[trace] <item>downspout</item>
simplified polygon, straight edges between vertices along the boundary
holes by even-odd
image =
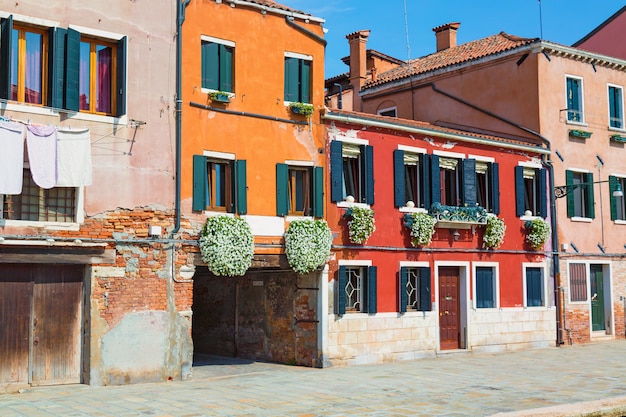
[[[326,48],[327,42],[323,37],[321,37],[313,32],[297,24],[293,21],[295,17],[291,16],[285,16],[286,23],[290,26],[294,28],[312,38],[320,43]]]
[[[177,0],[176,31],[176,72],[175,113],[176,124],[175,125],[175,156],[176,160],[175,164],[175,224],[171,234],[172,238],[180,230],[181,216],[181,160],[182,136],[182,27],[185,17],[185,10],[191,0]]]

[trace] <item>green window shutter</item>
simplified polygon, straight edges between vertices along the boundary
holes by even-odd
[[[593,173],[588,173],[584,176],[586,185],[585,188],[587,189],[586,210],[586,217],[591,218],[595,218],[594,203],[594,190],[593,177]]]
[[[516,210],[516,215],[521,218],[525,212],[525,190],[524,179],[523,175],[524,169],[522,166],[516,166],[514,169],[515,182]]]
[[[430,155],[430,174],[431,184],[430,188],[431,194],[431,199],[430,203],[432,204],[441,202],[441,189],[440,178],[439,155]]]
[[[345,266],[340,266],[338,273],[338,284],[335,311],[336,315],[344,315],[346,311],[346,294],[347,274]]]
[[[219,44],[212,42],[202,42],[201,49],[202,81],[202,88],[217,90],[219,90],[219,66],[220,62],[219,57]]]
[[[430,267],[420,267],[419,270],[419,311],[431,311],[432,308],[431,303],[431,271]]]
[[[331,191],[331,201],[338,202],[343,200],[343,166],[342,143],[341,141],[334,140],[330,142],[330,169]]]
[[[567,95],[568,93],[567,102],[567,106],[569,110],[573,110],[568,113],[568,120],[577,121],[581,121],[580,107],[579,98],[579,80],[570,78],[567,78]]]
[[[408,267],[401,267],[399,277],[399,293],[398,300],[399,304],[398,309],[399,312],[403,313],[407,311],[407,307],[408,299],[406,285],[407,287],[408,275]]]
[[[246,170],[246,160],[238,160],[235,162],[236,194],[236,202],[237,212],[242,215],[247,214],[247,193]]]
[[[77,31],[70,28],[67,29],[66,46],[65,81],[65,108],[72,111],[79,111],[79,90],[80,68],[80,33]]]
[[[404,151],[397,149],[393,151],[394,181],[394,203],[395,207],[402,207],[406,204],[405,189],[405,182]]]
[[[193,185],[192,208],[195,211],[202,211],[206,209],[206,190],[208,178],[207,177],[207,158],[201,155],[193,155]]]
[[[313,170],[313,205],[312,203],[314,217],[323,217],[324,213],[324,171],[323,167],[314,167]]]
[[[306,103],[311,103],[310,93],[311,89],[311,68],[312,62],[307,60],[300,60],[301,66],[300,97],[299,101]]]
[[[9,99],[11,95],[11,71],[12,65],[11,61],[12,35],[13,26],[12,15],[8,15],[10,16],[7,18],[0,19],[0,97],[2,99]]]
[[[65,54],[67,30],[60,28],[49,28],[50,53],[49,58],[49,77],[50,93],[48,98],[50,106],[54,108],[64,108],[65,76]]]
[[[219,90],[226,92],[233,92],[233,48],[225,45],[219,45]]]
[[[476,308],[495,308],[494,298],[493,277],[493,269],[488,267],[478,267],[476,270]]]
[[[377,312],[377,266],[371,266],[367,268],[367,307],[366,312],[372,314]]]
[[[276,212],[277,216],[284,216],[288,214],[289,198],[289,188],[288,165],[279,163],[276,166]]]
[[[422,200],[424,209],[429,210],[431,205],[431,193],[430,168],[431,160],[430,155],[426,154],[419,154],[419,165],[418,167],[420,176],[419,181]]]
[[[366,145],[361,148],[362,150],[362,159],[364,164],[365,180],[364,188],[365,192],[365,196],[362,196],[362,202],[370,205],[374,205],[374,179],[373,146]]]
[[[285,60],[284,75],[285,79],[284,84],[284,100],[291,102],[297,102],[299,94],[299,60],[295,58],[286,57]]]
[[[499,163],[492,163],[488,165],[489,196],[492,212],[497,215],[500,214],[500,198],[499,175]]]
[[[537,183],[537,197],[539,201],[539,211],[542,218],[547,218],[547,187],[546,183],[547,179],[547,169],[539,169],[535,172],[538,178]]]
[[[117,48],[116,90],[115,94],[116,100],[116,116],[120,117],[126,113],[126,82],[127,60],[127,37],[125,36],[117,42]]]
[[[472,207],[476,206],[476,163],[475,159],[465,159],[461,161],[462,165],[462,188],[463,186],[462,195],[462,203],[467,206]]]
[[[530,307],[543,306],[542,293],[542,277],[541,268],[526,268],[526,284],[527,306]]]
[[[567,217],[571,218],[575,216],[574,194],[572,189],[573,181],[573,172],[568,170],[567,169],[565,173],[566,177],[566,190],[569,192],[566,194],[567,212]]]
[[[613,192],[616,191],[619,180],[616,176],[609,176],[609,184],[610,206],[610,212],[611,220],[617,220],[617,206],[618,202],[617,197],[613,197]]]

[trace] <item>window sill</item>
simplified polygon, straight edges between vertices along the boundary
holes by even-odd
[[[428,210],[427,210],[423,208],[411,207],[404,206],[399,208],[399,211],[403,213],[428,213]]]
[[[571,217],[570,220],[574,222],[579,222],[590,223],[594,220],[591,218],[582,217],[574,216],[576,217]]]
[[[71,222],[73,223],[53,222],[27,221],[19,220],[0,220],[0,227],[28,227],[44,229],[48,230],[69,231],[78,231],[80,227],[79,223]]]
[[[370,205],[365,203],[350,202],[344,201],[340,201],[342,202],[337,202],[337,207],[344,208],[356,207],[365,208],[370,208]]]
[[[310,216],[291,215],[285,216],[285,218],[286,222],[289,222],[297,220],[314,220],[314,217]]]
[[[7,111],[13,111],[23,113],[48,116],[59,117],[61,113],[65,113],[67,115],[67,119],[89,121],[120,125],[124,125],[128,124],[128,116],[126,115],[120,117],[106,116],[102,115],[78,112],[62,109],[53,108],[45,106],[32,105],[21,103],[2,101],[0,104],[0,110]]]
[[[541,219],[541,216],[529,216],[523,215],[525,216],[521,216],[520,219],[522,221],[533,221],[531,220]]]
[[[568,120],[566,120],[566,125],[570,125],[586,127],[588,126],[588,124],[584,122],[579,122]]]
[[[608,130],[610,131],[620,133],[626,133],[626,129],[622,128],[610,127],[609,125]]]
[[[210,211],[206,210],[202,212],[204,215],[208,217],[212,217],[216,216],[223,215],[231,217],[235,217],[235,214],[233,213],[229,213],[225,211]]]
[[[626,220],[614,220],[614,224],[625,225],[626,225]]]

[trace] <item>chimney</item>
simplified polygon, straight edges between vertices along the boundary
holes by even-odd
[[[361,111],[361,101],[359,93],[366,80],[367,74],[367,57],[366,48],[367,40],[371,30],[362,30],[345,36],[348,40],[350,48],[350,76],[349,74],[350,83],[354,90],[353,93],[353,111]]]
[[[439,26],[432,29],[436,34],[436,40],[437,52],[450,48],[453,48],[457,46],[457,31],[460,26],[460,22],[453,22],[455,23],[450,23]]]

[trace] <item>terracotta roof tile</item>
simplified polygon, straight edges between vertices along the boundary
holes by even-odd
[[[371,87],[407,77],[410,75],[415,75],[462,63],[507,51],[539,41],[539,38],[525,38],[514,36],[501,32],[498,34],[474,41],[469,42],[422,57],[410,61],[410,65],[403,66],[378,74],[376,81],[371,81],[366,84],[365,88]]]
[[[293,12],[300,14],[306,15],[310,15],[311,14],[295,9],[289,7],[273,1],[269,0],[245,0],[251,3],[286,11]]]

